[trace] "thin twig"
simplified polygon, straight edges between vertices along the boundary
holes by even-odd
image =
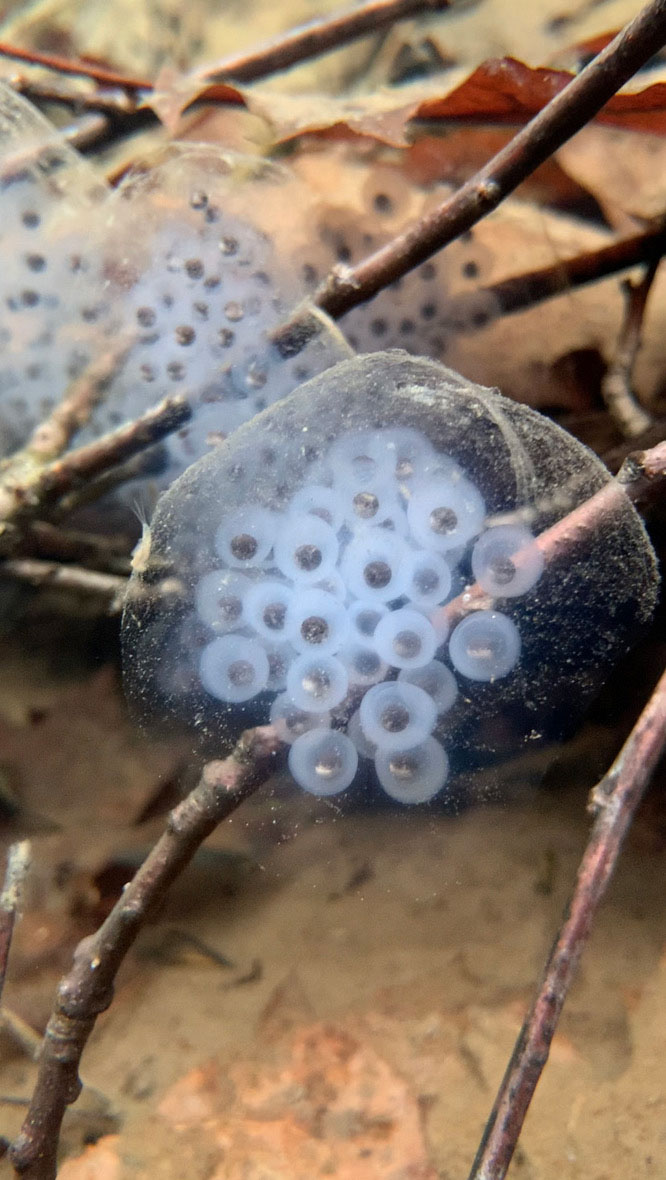
[[[25,528],[22,539],[20,555],[64,562],[79,562],[91,569],[115,574],[130,575],[130,565],[128,550],[130,539],[127,535],[105,535],[78,530],[61,528],[49,521],[38,520]]]
[[[353,41],[403,20],[424,14],[444,11],[451,7],[451,0],[370,0],[370,2],[313,20],[245,53],[225,58],[196,72],[198,78],[212,82],[230,80],[244,82],[252,82],[339,48]]]
[[[27,583],[36,587],[55,587],[71,593],[100,597],[108,601],[104,613],[111,615],[121,613],[127,586],[127,577],[71,565],[31,558],[18,558],[0,562],[0,578],[6,578]]]
[[[61,497],[87,483],[103,472],[144,450],[177,429],[191,417],[191,406],[184,396],[166,399],[132,422],[87,445],[67,452],[57,461],[43,465],[23,461],[9,461],[3,478],[0,470],[0,553],[7,553],[15,547],[20,537],[20,525],[35,519],[47,505],[56,503]],[[36,452],[26,450],[29,459]]]
[[[93,410],[102,399],[125,354],[127,346],[121,345],[110,349],[86,367],[83,373],[73,381],[62,398],[55,406],[50,415],[38,425],[24,449],[35,459],[45,462],[62,454],[76,432],[88,423]]]
[[[564,921],[546,965],[535,1000],[522,1028],[494,1105],[470,1174],[470,1180],[504,1180],[532,1097],[547,1060],[559,1018],[597,910],[613,873],[623,842],[645,790],[666,746],[666,677],[664,673],[620,753],[605,776],[592,792],[590,808],[596,818],[578,871],[576,884]]]
[[[2,995],[7,968],[10,948],[18,909],[20,905],[23,886],[30,866],[31,849],[29,841],[22,841],[10,845],[7,856],[7,861],[3,886],[0,896],[0,1000]]]
[[[76,1100],[82,1087],[77,1073],[81,1056],[98,1015],[111,1004],[116,973],[152,907],[159,901],[208,835],[273,773],[282,745],[272,727],[263,727],[245,732],[231,755],[224,761],[207,764],[197,787],[171,812],[165,831],[98,931],[78,945],[71,970],[59,985],[54,1009],[45,1033],[37,1082],[22,1130],[8,1153],[18,1175],[28,1180],[52,1180],[56,1175],[56,1154],[60,1126],[67,1106]]]
[[[574,78],[481,169],[436,209],[414,224],[397,237],[353,267],[337,265],[314,293],[314,301],[320,309],[337,319],[422,263],[490,213],[523,181],[558,148],[595,116],[613,95],[666,41],[666,0],[652,0],[633,21]],[[300,348],[317,330],[310,313],[297,312],[288,323],[279,327],[273,335],[274,342],[287,355]]]
[[[552,264],[503,279],[453,297],[447,321],[456,332],[472,332],[484,327],[492,319],[519,312],[580,287],[642,264],[657,264],[666,250],[666,231],[662,221],[658,226],[598,249],[581,253],[569,259],[559,259]]]
[[[536,536],[534,542],[541,551],[547,564],[561,557],[573,558],[577,546],[586,544],[590,536],[602,529],[607,521],[612,521],[622,503],[627,497],[638,510],[645,511],[666,491],[666,441],[648,450],[630,454],[625,460],[616,477],[607,483],[596,493],[564,516],[548,529]],[[493,600],[476,582],[464,588],[460,594],[438,610],[447,626],[451,628],[470,612],[491,608]],[[512,561],[517,564],[530,555],[526,552],[512,555]]]
[[[626,439],[636,438],[648,430],[652,423],[651,417],[636,400],[632,387],[634,366],[641,342],[642,329],[647,302],[659,265],[659,258],[649,264],[642,279],[636,283],[628,279],[622,284],[626,300],[625,315],[620,333],[615,357],[603,379],[601,387],[602,397],[610,414]]]
[[[133,92],[148,91],[152,89],[152,83],[148,80],[130,76],[106,67],[89,62],[75,60],[58,55],[31,49],[25,49],[0,41],[0,56],[22,61],[48,69],[60,74],[90,78],[102,86],[118,88]]]

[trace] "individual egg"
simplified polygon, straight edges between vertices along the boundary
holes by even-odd
[[[439,660],[434,660],[420,668],[402,669],[399,673],[397,682],[414,684],[425,692],[433,699],[439,716],[448,712],[452,707],[458,695],[458,687],[455,677],[448,667]]]
[[[257,641],[243,636],[227,635],[215,639],[203,650],[200,660],[200,674],[202,683],[207,692],[221,701],[237,703],[249,700],[266,688],[269,675],[269,662],[265,648]]]
[[[374,634],[374,644],[379,655],[391,666],[402,668],[418,668],[428,664],[434,657],[438,644],[436,632],[430,621],[418,611],[408,608],[402,608],[388,613],[378,624]]]
[[[284,582],[268,579],[250,584],[244,598],[244,621],[256,631],[263,639],[271,641],[290,641],[290,629],[288,621],[288,613],[294,598],[293,588]]]
[[[253,567],[264,562],[273,547],[277,526],[277,515],[256,505],[246,505],[225,518],[217,530],[215,537],[215,546],[217,553],[229,566],[241,568]]]
[[[303,587],[297,593],[293,594],[286,615],[286,637],[299,652],[326,653],[335,654],[344,645],[349,633],[350,626],[347,611],[340,601],[328,592],[317,588]]]
[[[362,598],[351,603],[348,609],[348,614],[352,638],[363,645],[372,646],[377,625],[389,610],[383,603],[376,601],[369,601]]]
[[[343,701],[347,693],[349,680],[347,670],[338,658],[328,655],[317,655],[309,653],[296,658],[290,666],[287,677],[287,690],[292,701],[304,711],[319,712],[327,712]]]
[[[343,498],[339,489],[322,485],[310,484],[299,489],[292,498],[290,504],[290,511],[298,515],[308,513],[319,517],[336,532],[341,528],[344,517]]]
[[[251,582],[246,576],[228,568],[213,569],[201,578],[196,587],[195,598],[197,613],[202,620],[218,633],[236,630],[244,624],[243,613],[247,595],[252,586]]]
[[[360,642],[352,642],[345,647],[341,654],[341,658],[347,668],[350,684],[355,685],[370,685],[384,679],[388,671],[388,664],[374,647]]]
[[[500,612],[481,610],[467,616],[454,628],[449,641],[449,656],[457,671],[469,679],[479,681],[493,681],[506,676],[514,669],[520,657],[521,643],[519,631],[512,619]]]
[[[375,767],[379,781],[384,791],[393,799],[403,804],[422,804],[434,798],[443,789],[449,774],[449,760],[441,744],[434,738],[430,737],[418,745],[406,750],[379,749],[375,756]]]
[[[339,543],[334,529],[318,516],[308,513],[289,515],[282,524],[275,541],[275,564],[282,574],[296,582],[314,584],[334,572],[339,553]]]
[[[318,796],[334,795],[346,790],[351,784],[358,769],[358,753],[352,741],[344,734],[337,731],[316,729],[304,733],[293,742],[289,752],[288,762],[289,768],[296,782],[307,791]]]
[[[365,600],[386,603],[400,596],[403,588],[403,565],[406,548],[401,538],[388,534],[386,530],[376,527],[369,527],[356,535],[349,543],[341,561],[341,571],[351,592],[356,596]]]
[[[366,738],[380,749],[393,750],[409,748],[423,741],[434,729],[437,713],[433,699],[416,685],[394,681],[377,685],[367,691],[361,703],[359,711],[361,725]]]
[[[434,552],[421,550],[417,551],[412,550],[406,554],[403,570],[403,581],[404,593],[415,606],[426,608],[445,602],[451,592],[452,580],[451,567],[441,554]]]
[[[340,499],[342,504],[345,523],[352,529],[358,526],[392,527],[400,532],[400,521],[404,514],[399,501],[396,487],[391,485],[387,479],[373,479],[366,482],[354,482],[344,489],[340,487]]]
[[[486,513],[484,501],[478,489],[467,478],[428,480],[415,485],[407,509],[407,516],[413,538],[420,544],[442,553],[466,543],[481,531]]]
[[[269,716],[269,721],[276,729],[281,740],[288,744],[294,742],[297,738],[313,729],[326,729],[330,727],[331,716],[329,712],[307,712],[293,703],[288,693],[284,692],[275,697],[271,705]]]
[[[474,546],[471,557],[472,571],[477,582],[486,593],[495,597],[516,597],[524,595],[537,583],[544,569],[544,558],[531,533],[525,528],[513,525],[491,527],[481,535]]]

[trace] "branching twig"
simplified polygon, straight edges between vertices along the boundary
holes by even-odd
[[[5,875],[0,901],[0,1000],[2,995],[6,973],[9,954],[17,912],[20,904],[22,888],[30,866],[31,849],[28,840],[9,845]]]
[[[98,1015],[110,1005],[116,973],[152,907],[163,897],[170,884],[185,867],[205,838],[272,774],[282,745],[271,726],[245,732],[229,759],[207,765],[197,786],[170,815],[166,830],[97,933],[83,940],[77,949],[71,970],[59,985],[54,1010],[45,1032],[37,1083],[21,1133],[10,1149],[10,1158],[18,1174],[28,1180],[53,1180],[56,1174],[56,1153],[60,1126],[67,1106],[77,1099],[81,1087],[78,1070],[81,1055]]]
[[[337,319],[422,263],[492,211],[523,181],[558,148],[593,118],[618,89],[666,42],[666,0],[652,0],[639,15],[481,169],[436,209],[354,267],[336,266],[316,291],[314,301],[325,312]],[[274,333],[274,341],[286,355],[317,330],[307,312],[298,314]]]
[[[180,396],[166,399],[132,422],[85,446],[69,451],[56,461],[42,465],[33,463],[34,451],[27,448],[18,458],[10,461],[3,477],[0,471],[0,553],[6,553],[16,546],[19,535],[19,526],[35,519],[45,507],[56,502],[63,496],[165,437],[191,418],[191,408],[187,398]]]
[[[112,348],[89,365],[80,376],[73,381],[63,397],[56,405],[50,415],[38,425],[24,449],[34,459],[45,462],[62,454],[77,431],[87,424],[94,408],[103,398],[109,383],[115,374],[126,350],[126,345],[121,348]]]
[[[0,55],[14,60],[18,60],[48,69],[60,74],[90,78],[102,86],[118,88],[132,92],[148,91],[153,87],[149,80],[133,77],[103,66],[90,62],[78,61],[58,55],[31,49],[25,49],[0,41]]]
[[[592,793],[590,808],[596,818],[578,872],[576,885],[562,926],[548,961],[532,1008],[524,1024],[503,1080],[470,1175],[470,1180],[501,1180],[506,1174],[533,1094],[547,1060],[558,1021],[596,912],[605,892],[633,817],[654,770],[666,746],[666,677],[664,673],[647,705],[611,768]]]
[[[634,366],[641,342],[641,335],[647,301],[659,266],[659,258],[649,264],[642,279],[634,284],[631,280],[624,281],[623,288],[626,300],[625,316],[620,333],[615,357],[602,382],[601,392],[608,411],[625,438],[635,438],[644,433],[652,423],[651,417],[638,403],[632,390]]]

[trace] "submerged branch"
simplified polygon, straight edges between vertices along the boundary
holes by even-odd
[[[547,1060],[560,1015],[598,908],[614,870],[623,842],[645,790],[666,746],[666,677],[664,673],[625,744],[605,776],[592,792],[589,808],[596,818],[578,870],[576,885],[566,912],[566,916],[546,965],[532,1008],[524,1023],[502,1082],[468,1180],[503,1180],[510,1164],[529,1105]]]
[[[272,727],[263,727],[245,732],[227,760],[207,764],[195,789],[172,811],[163,834],[98,931],[78,944],[72,967],[58,987],[54,1008],[44,1036],[37,1082],[21,1132],[8,1153],[18,1175],[28,1180],[55,1180],[56,1156],[60,1128],[67,1106],[74,1102],[82,1089],[78,1075],[79,1061],[98,1015],[112,1002],[115,975],[149,913],[189,862],[205,838],[251,794],[271,776],[282,745]]]

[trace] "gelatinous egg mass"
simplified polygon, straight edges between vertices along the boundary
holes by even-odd
[[[0,199],[2,203],[0,290],[0,457],[21,444],[77,378],[84,378],[91,365],[108,356],[108,379],[89,420],[72,441],[82,443],[132,419],[171,394],[185,395],[192,407],[192,419],[163,443],[163,485],[243,423],[323,368],[350,354],[350,347],[330,321],[319,315],[320,332],[295,356],[286,357],[271,343],[271,332],[306,295],[306,288],[284,251],[278,255],[271,239],[255,225],[251,211],[262,202],[272,206],[291,179],[286,170],[247,158],[192,145],[173,146],[144,173],[129,176],[114,192],[97,181],[92,167],[57,139],[56,131],[25,100],[0,83]]]
[[[654,556],[638,514],[595,456],[549,420],[432,362],[392,351],[342,362],[304,384],[188,469],[162,497],[152,522],[150,550],[131,580],[123,624],[127,692],[145,718],[189,725],[208,755],[220,756],[245,727],[271,722],[289,748],[289,768],[297,784],[316,795],[338,795],[369,780],[400,804],[418,804],[446,794],[524,748],[565,735],[609,670],[651,616],[658,584]],[[567,532],[566,515],[594,498],[586,522]]]

